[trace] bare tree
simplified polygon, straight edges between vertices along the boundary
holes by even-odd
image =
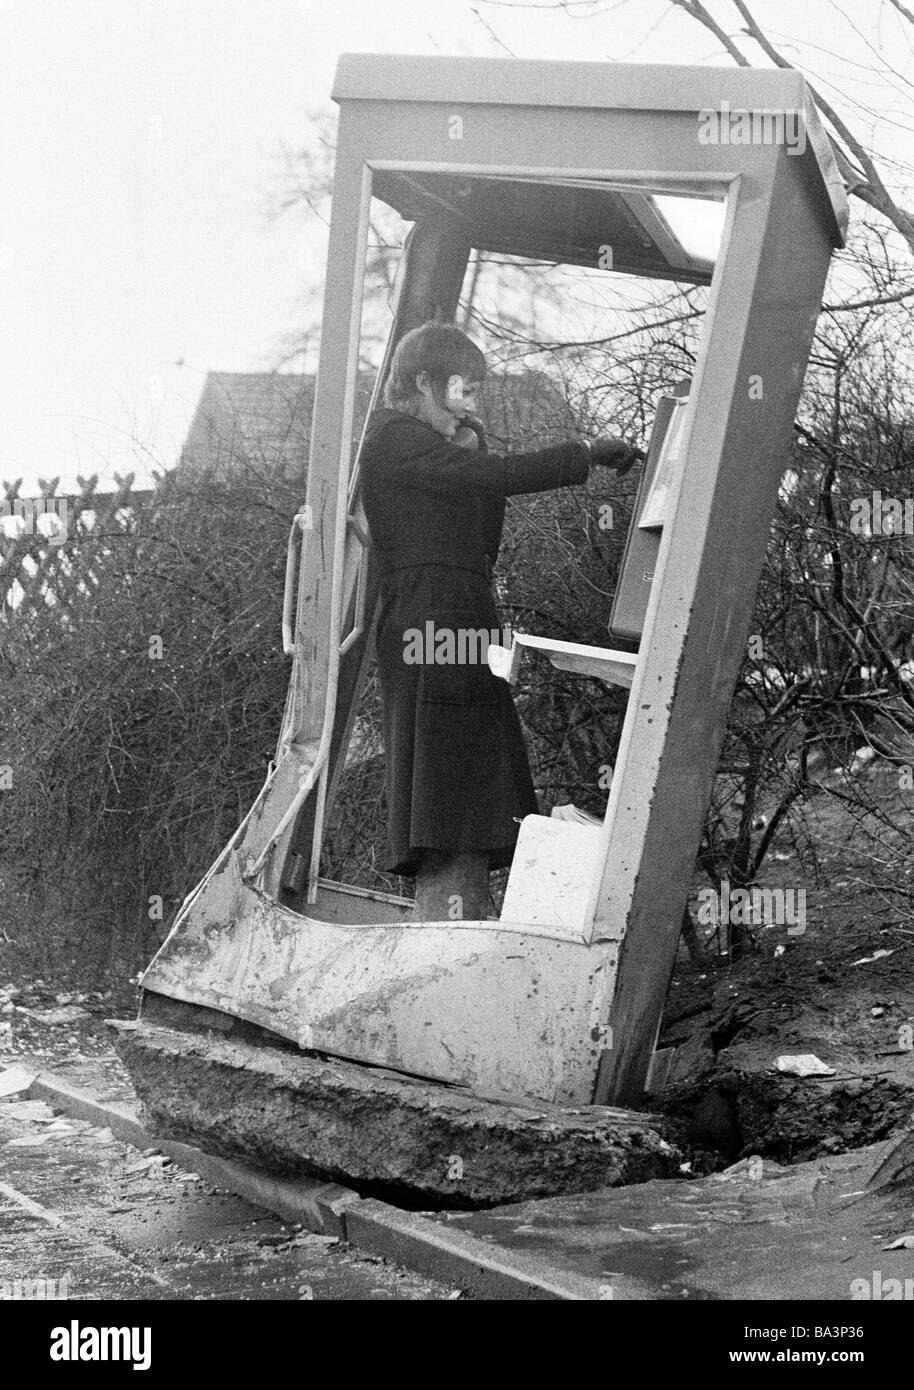
[[[470,256],[457,313],[457,324],[492,346],[509,336],[519,340],[544,335],[550,311],[561,308],[564,287],[556,278],[554,265],[473,249]],[[329,225],[335,155],[335,117],[331,112],[317,111],[311,117],[309,138],[300,148],[281,147],[276,181],[263,200],[264,214],[270,221],[288,215],[303,217],[306,223]],[[408,226],[392,209],[378,199],[371,199],[360,346],[363,368],[377,366],[390,324],[389,306]],[[280,367],[313,361],[319,337],[321,286],[317,265],[301,290],[299,322],[279,344],[272,365]],[[490,320],[484,305],[498,300],[497,324]],[[463,217],[463,211],[454,207],[454,217]]]
[[[914,213],[901,205],[888,190],[883,177],[883,160],[855,132],[816,85],[809,83],[817,107],[829,130],[832,146],[842,175],[848,186],[848,192],[875,209],[897,229],[914,253]],[[700,0],[671,0],[672,5],[700,23],[715,36],[736,64],[747,67],[753,65],[747,49],[758,48],[777,68],[792,69],[796,68],[774,44],[754,16],[745,0],[729,0],[742,23],[736,35],[729,33]],[[889,0],[903,25],[910,29],[909,40],[914,38],[914,12],[897,0]],[[888,77],[888,65],[883,63],[883,70]],[[895,73],[906,86],[912,85]]]
[[[835,157],[850,194],[872,207],[894,226],[914,253],[914,213],[890,192],[886,182],[888,168],[893,167],[897,177],[909,179],[914,170],[911,165],[875,150],[843,116],[812,81],[809,86],[818,109],[825,122]],[[667,19],[671,10],[678,10],[697,22],[715,37],[724,52],[740,67],[753,67],[758,53],[779,68],[796,69],[797,65],[784,56],[744,0],[721,0],[736,22],[733,30],[701,0],[671,0],[659,23]],[[845,19],[871,50],[878,64],[872,69],[895,91],[902,92],[910,99],[912,82],[891,64],[885,54],[872,46],[850,16],[834,3],[836,14]],[[601,13],[611,13],[615,6],[601,10],[574,0],[542,0],[527,8],[564,11],[569,19],[590,20]],[[898,0],[886,0],[899,26],[900,39],[910,50],[914,37],[914,8]],[[874,112],[843,93],[848,104],[857,107],[861,123]],[[510,52],[491,24],[477,16],[500,49]],[[505,0],[479,0],[496,11],[504,6]]]

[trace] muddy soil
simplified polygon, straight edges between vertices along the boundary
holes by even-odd
[[[910,1122],[914,1108],[914,914],[898,900],[867,886],[867,862],[855,854],[854,828],[826,804],[813,820],[824,882],[818,887],[786,839],[777,847],[761,881],[762,885],[807,888],[806,930],[792,936],[787,925],[753,926],[754,945],[741,956],[721,955],[717,938],[708,941],[709,962],[696,968],[682,958],[670,987],[659,1046],[676,1048],[667,1085],[650,1103],[675,1120],[675,1132],[692,1151],[693,1171],[710,1171],[753,1154],[788,1163],[841,1153],[885,1138]],[[835,1072],[831,1076],[799,1078],[777,1072],[778,1057],[810,1053]]]

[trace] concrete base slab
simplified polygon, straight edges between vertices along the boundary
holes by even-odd
[[[354,1185],[364,1193],[395,1197],[416,1206],[471,1208],[648,1180],[677,1173],[681,1155],[651,1127],[650,1117],[603,1107],[571,1109],[509,1105],[480,1099],[462,1091],[345,1062],[201,1034],[189,1034],[143,1021],[116,1025],[116,1045],[156,1134],[287,1176],[319,1174]]]

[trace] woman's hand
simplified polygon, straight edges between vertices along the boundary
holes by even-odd
[[[642,462],[647,455],[640,449],[627,443],[619,437],[607,437],[589,442],[589,446],[592,464],[613,469],[620,476],[625,475],[636,462]]]

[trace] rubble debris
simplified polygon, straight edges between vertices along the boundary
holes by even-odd
[[[907,1233],[882,1246],[882,1250],[914,1249],[914,1234]]]
[[[155,1155],[127,1165],[124,1172],[130,1176],[146,1173],[153,1175],[157,1170],[160,1175],[164,1170],[165,1161],[163,1155]]]
[[[89,1011],[74,1004],[70,1004],[59,1007],[39,1010],[22,1007],[19,1012],[36,1021],[49,1025],[55,1026],[73,1023],[80,1019],[90,1017]]]
[[[810,1076],[832,1076],[836,1074],[836,1070],[828,1066],[813,1054],[801,1054],[789,1055],[785,1054],[778,1057],[776,1063],[777,1070],[782,1073],[803,1077]]]
[[[27,1092],[37,1074],[20,1065],[14,1065],[0,1072],[0,1098]]]
[[[858,966],[863,964],[872,963],[892,955],[895,948],[888,949],[884,948],[878,948],[872,955],[863,957],[851,962],[850,966]]]
[[[54,1112],[48,1104],[41,1100],[24,1100],[6,1103],[1,1113],[6,1117],[19,1120],[52,1122],[55,1118]]]

